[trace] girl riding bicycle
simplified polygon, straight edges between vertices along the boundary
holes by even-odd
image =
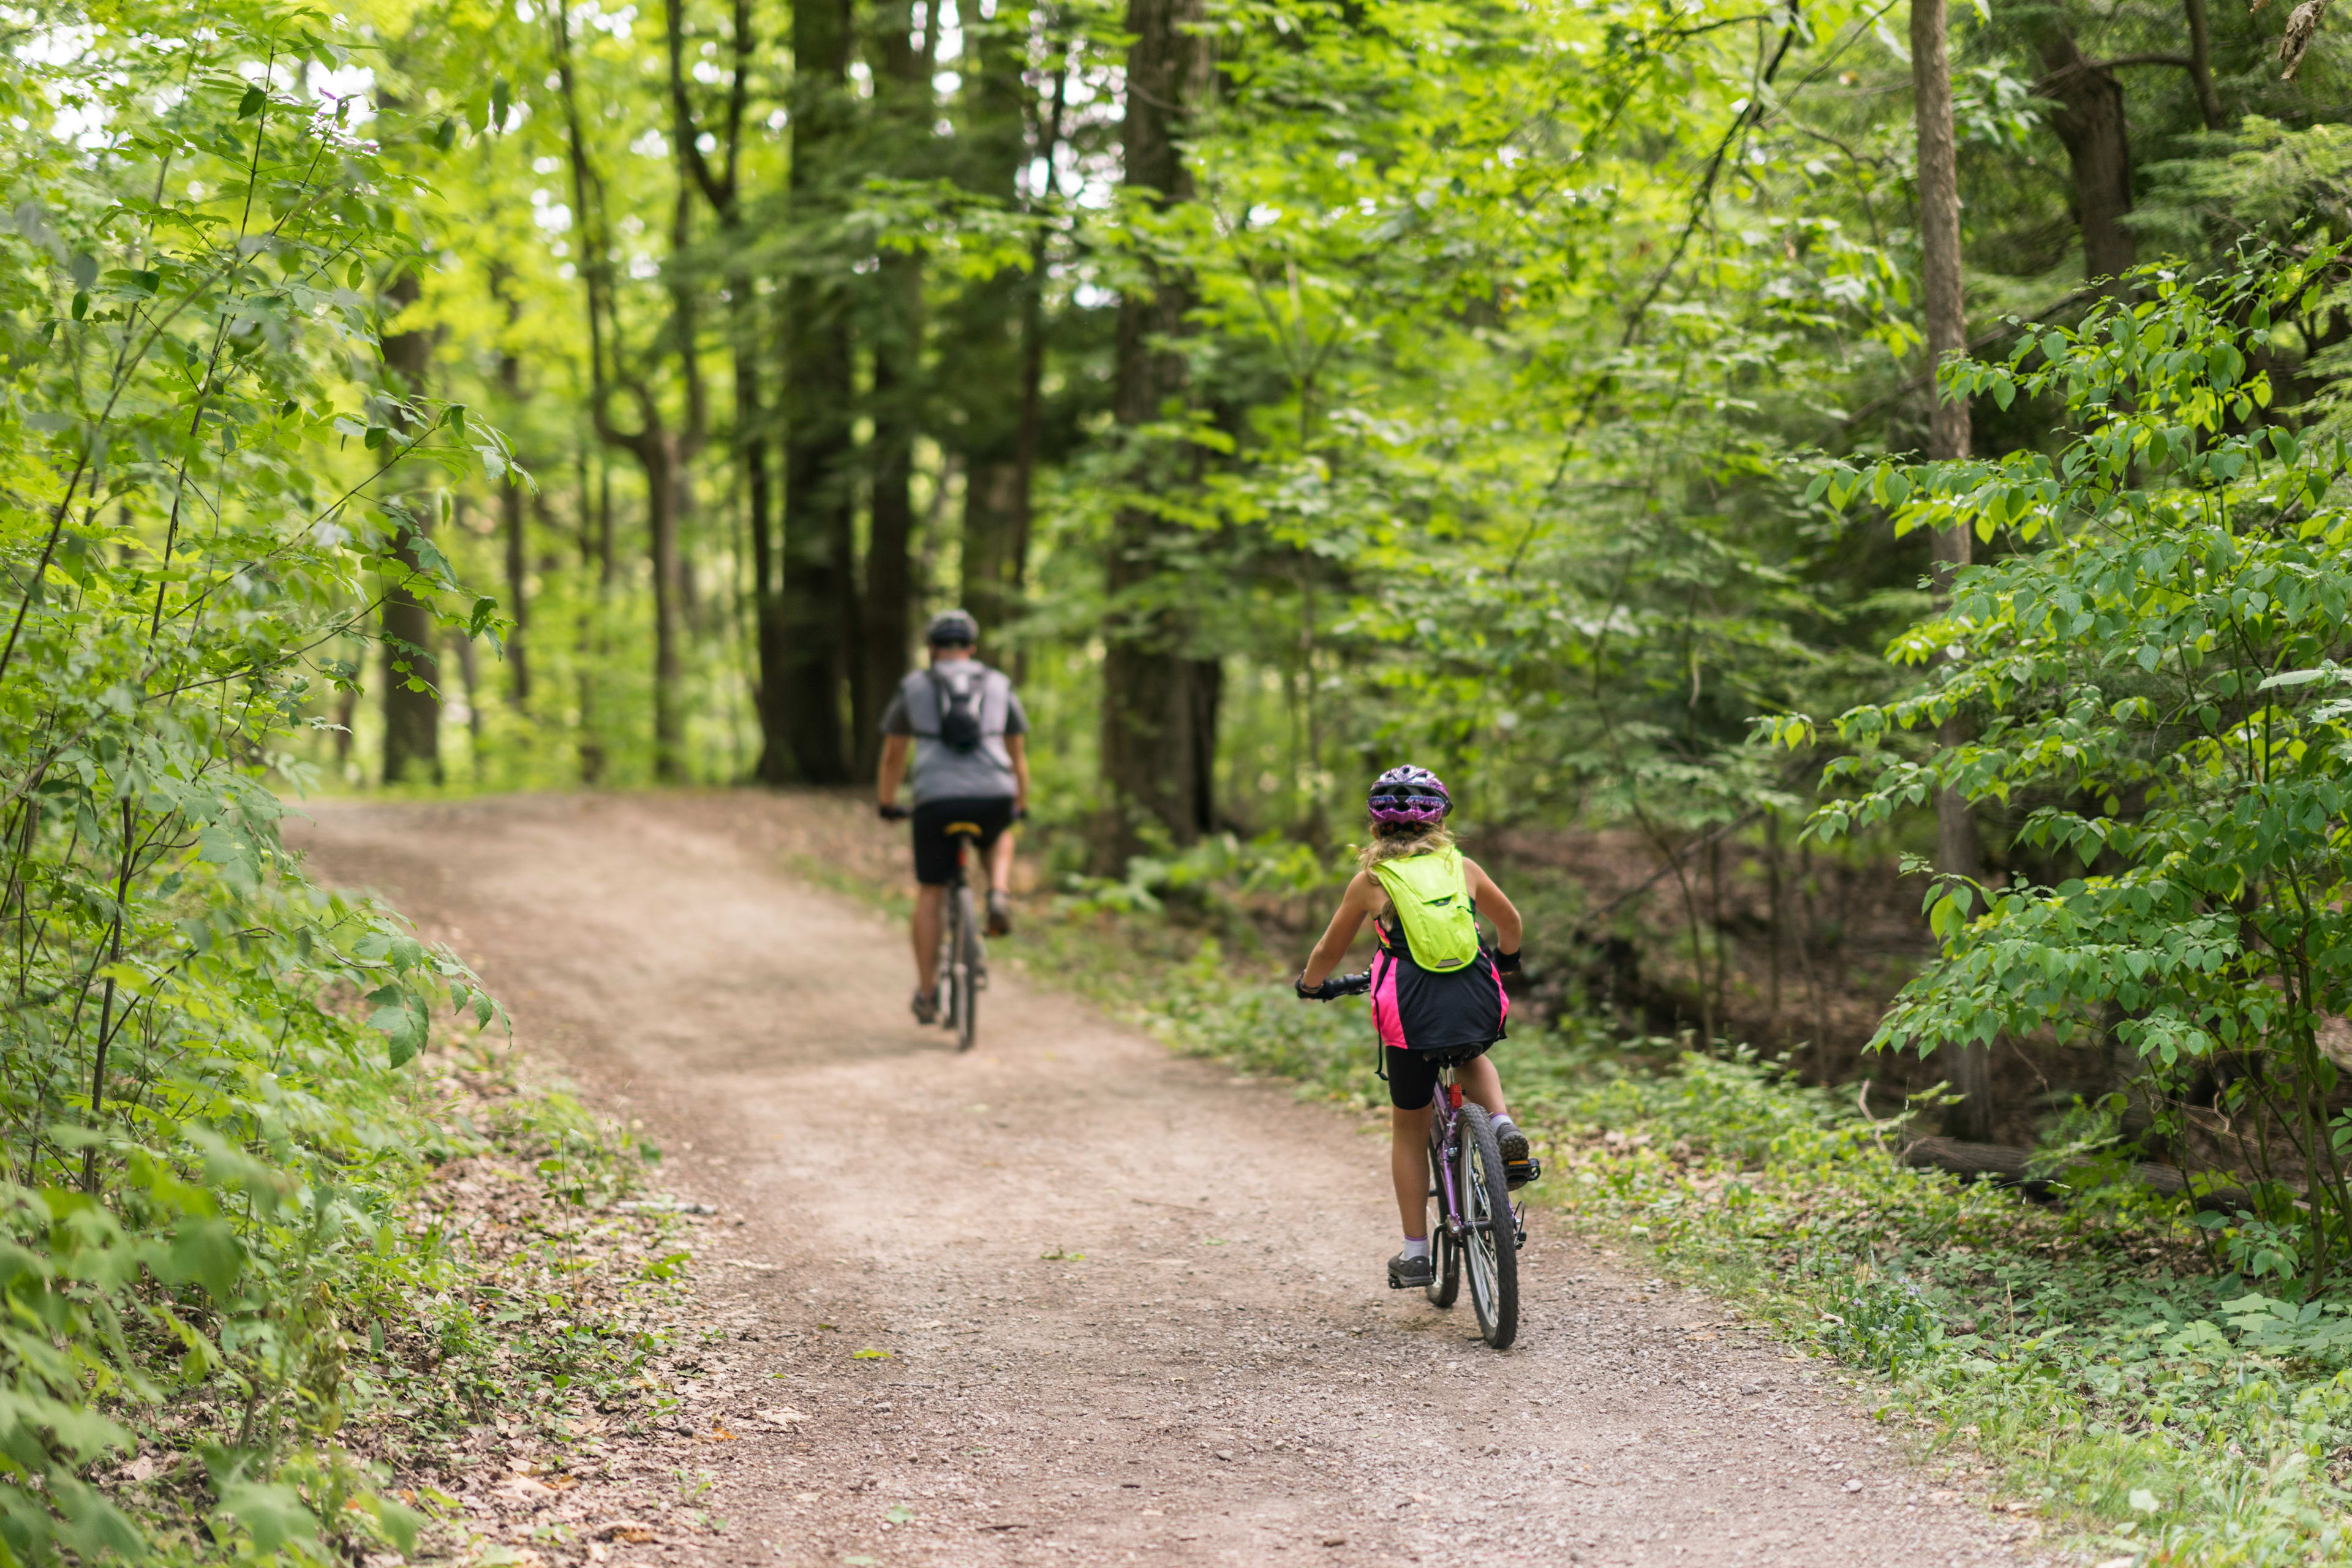
[[[1378,948],[1370,971],[1372,1010],[1392,1104],[1392,1176],[1404,1233],[1404,1249],[1389,1263],[1389,1283],[1397,1289],[1424,1286],[1433,1278],[1428,1228],[1428,1138],[1438,1074],[1433,1053],[1482,1052],[1459,1065],[1458,1080],[1465,1096],[1490,1113],[1511,1185],[1534,1177],[1527,1139],[1509,1119],[1497,1071],[1483,1052],[1504,1035],[1509,1003],[1499,976],[1519,968],[1522,925],[1517,910],[1480,867],[1461,855],[1444,823],[1452,805],[1444,782],[1427,769],[1407,765],[1381,773],[1369,795],[1370,836],[1356,875],[1296,984],[1301,997],[1328,1000],[1338,994],[1328,983],[1366,919],[1370,918]],[[1478,936],[1475,916],[1483,910],[1495,924],[1497,944],[1490,950]]]

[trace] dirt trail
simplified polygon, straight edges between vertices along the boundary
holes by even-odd
[[[429,806],[321,805],[293,837],[325,879],[378,889],[478,965],[514,1014],[519,1037],[663,1136],[673,1188],[720,1210],[705,1232],[699,1299],[714,1333],[688,1406],[698,1429],[721,1420],[740,1441],[677,1444],[677,1464],[709,1468],[727,1531],[596,1548],[613,1563],[1446,1563],[2011,1564],[2033,1527],[1988,1516],[1909,1466],[1874,1426],[1815,1385],[1819,1371],[1725,1327],[1709,1300],[1625,1276],[1537,1212],[1522,1268],[1527,1306],[1519,1346],[1499,1357],[1476,1342],[1467,1302],[1447,1313],[1383,1284],[1394,1231],[1381,1144],[1344,1117],[1160,1047],[997,966],[978,1051],[962,1058],[907,1017],[901,937],[875,914],[789,879],[772,848],[800,806],[786,799],[688,796],[517,798]]]

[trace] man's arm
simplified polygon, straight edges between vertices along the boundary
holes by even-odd
[[[887,808],[895,804],[898,787],[904,774],[908,752],[910,737],[901,734],[886,734],[880,755],[877,796],[878,805]]]
[[[1030,793],[1030,775],[1025,752],[1025,734],[1007,734],[1004,742],[1013,772],[1016,784],[1015,814],[1025,813]],[[888,754],[886,742],[886,766]]]

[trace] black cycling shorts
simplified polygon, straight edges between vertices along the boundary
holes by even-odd
[[[948,832],[951,825],[970,823],[978,828],[978,844],[983,854],[1013,822],[1013,796],[992,797],[954,797],[924,802],[914,805],[911,816],[913,857],[917,883],[926,886],[944,886],[953,879],[959,839]],[[978,884],[986,885],[983,872],[971,879]]]
[[[1382,1052],[1392,1106],[1402,1110],[1417,1110],[1433,1106],[1441,1067],[1448,1062],[1459,1065],[1484,1054],[1488,1047],[1457,1047],[1441,1050],[1419,1050],[1383,1046]]]

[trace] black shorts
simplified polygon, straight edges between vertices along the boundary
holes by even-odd
[[[1433,1103],[1440,1068],[1448,1062],[1458,1065],[1486,1054],[1487,1046],[1432,1050],[1419,1050],[1383,1046],[1382,1058],[1393,1107],[1408,1111],[1428,1108]]]
[[[984,854],[1013,822],[1013,796],[951,798],[929,801],[914,805],[911,816],[913,854],[916,879],[923,886],[944,886],[953,879],[959,840],[948,831],[951,825],[971,824],[978,828],[978,845]],[[985,884],[984,874],[974,880]]]

